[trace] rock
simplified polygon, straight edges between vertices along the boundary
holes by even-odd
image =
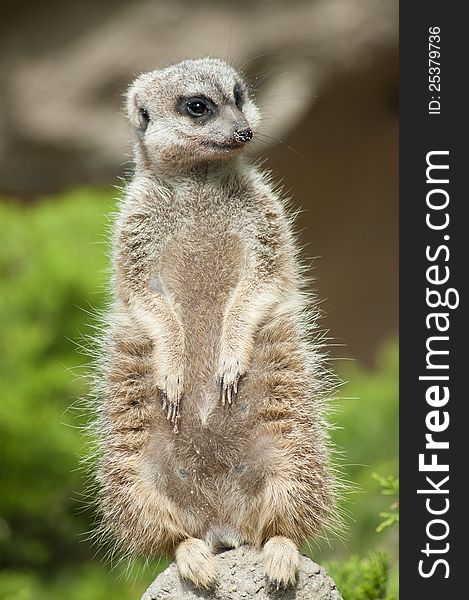
[[[237,549],[226,551],[218,555],[219,573],[218,582],[215,588],[211,590],[201,590],[195,587],[191,583],[181,580],[174,562],[155,579],[143,596],[141,600],[200,600],[201,598],[217,600],[241,600],[245,599],[270,600],[343,600],[334,583],[322,567],[302,555],[300,562],[300,568],[297,584],[293,587],[278,590],[268,584],[263,573],[260,552],[254,548],[244,546]]]

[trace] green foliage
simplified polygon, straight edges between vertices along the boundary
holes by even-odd
[[[377,481],[373,477],[373,472],[386,473],[396,473],[398,469],[397,449],[398,445],[398,347],[396,341],[391,341],[378,354],[373,368],[365,368],[355,361],[339,364],[339,373],[345,382],[344,386],[338,390],[338,397],[334,404],[336,428],[332,433],[335,445],[342,451],[338,458],[343,464],[342,469],[345,474],[345,481],[354,484],[350,494],[346,494],[343,504],[343,511],[350,516],[346,520],[346,543],[342,548],[345,557],[352,552],[362,555],[379,545],[395,554],[397,544],[395,532],[390,532],[384,537],[378,538],[375,533],[377,516],[388,508]],[[319,555],[314,555],[320,560],[327,559],[332,555],[328,547],[322,547]],[[336,553],[341,551],[341,547],[334,544]]]
[[[103,297],[96,275],[104,269],[106,261],[103,251],[95,245],[103,237],[104,215],[111,206],[108,193],[84,191],[67,194],[60,202],[51,199],[29,209],[10,204],[0,204],[3,240],[0,255],[0,331],[2,395],[0,406],[0,436],[2,440],[0,482],[0,512],[2,520],[0,547],[1,561],[11,567],[33,567],[40,571],[52,568],[56,563],[73,562],[85,554],[84,547],[77,542],[77,536],[88,528],[87,520],[76,513],[78,506],[73,498],[82,487],[81,476],[77,469],[77,455],[82,440],[76,429],[79,422],[68,409],[85,389],[85,383],[72,371],[85,360],[78,354],[75,342],[89,317],[82,310],[92,304],[101,304]]]
[[[384,520],[376,527],[376,532],[380,533],[389,527],[397,525],[399,521],[399,479],[391,475],[385,477],[376,473],[371,474],[375,480],[376,479],[381,487],[381,494],[388,496],[394,496],[397,498],[390,504],[390,511],[380,511],[379,516]]]
[[[363,558],[353,556],[345,563],[332,562],[327,565],[328,572],[334,580],[338,589],[345,600],[395,600],[395,596],[388,594],[388,585],[389,563],[384,553],[374,552]]]
[[[76,346],[97,322],[93,316],[106,302],[105,273],[107,266],[106,217],[113,209],[112,191],[81,189],[29,206],[0,201],[0,220],[2,224],[2,243],[0,247],[0,373],[2,384],[2,399],[0,406],[0,598],[7,600],[77,599],[138,598],[162,565],[139,566],[126,577],[125,565],[111,570],[94,556],[96,551],[87,540],[94,516],[84,501],[84,477],[78,466],[78,457],[83,451],[83,439],[79,429],[90,417],[82,409],[75,410],[78,398],[87,393],[86,359]],[[348,542],[336,545],[334,557],[325,550],[314,554],[315,560],[335,559],[337,577],[352,589],[352,568],[337,562],[353,552],[362,555],[379,544],[387,547],[394,565],[395,530],[386,529],[379,537],[374,532],[378,513],[388,508],[371,471],[396,473],[397,421],[397,344],[392,344],[381,353],[373,370],[365,370],[357,364],[342,365],[341,375],[350,382],[342,390],[342,396],[360,398],[337,401],[335,442],[345,450],[346,473],[361,489],[345,506],[353,516]],[[379,559],[355,559],[355,569],[368,570],[367,581],[379,582]],[[359,597],[343,595],[346,600]]]
[[[99,563],[84,563],[70,568],[60,568],[54,576],[46,577],[40,577],[32,571],[22,571],[4,570],[0,575],[0,599],[5,600],[68,600],[96,600],[114,598],[121,600],[135,600],[141,597],[150,581],[154,578],[156,573],[146,573],[137,584],[136,575],[131,577],[121,570],[110,575]]]

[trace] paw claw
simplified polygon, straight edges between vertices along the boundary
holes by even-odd
[[[289,539],[282,536],[276,536],[269,539],[265,544],[262,552],[263,554],[264,570],[269,582],[277,589],[284,588],[295,584],[299,565],[299,553],[294,543]]]
[[[183,396],[182,375],[171,376],[167,375],[164,379],[164,382],[162,386],[162,408],[166,415],[167,420],[174,424],[176,432],[177,428],[177,422],[180,417],[180,404]]]
[[[219,370],[217,378],[219,382],[221,402],[223,406],[232,404],[238,392],[239,381],[243,373],[238,360],[236,359],[232,359],[230,360],[224,360]]]
[[[176,561],[181,577],[192,582],[198,587],[207,589],[214,585],[217,577],[217,565],[215,557],[206,543],[202,540],[194,538],[189,538],[180,544],[176,550]]]

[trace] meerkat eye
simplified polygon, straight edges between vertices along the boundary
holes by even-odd
[[[205,101],[199,98],[192,98],[187,101],[186,106],[186,111],[189,116],[196,118],[211,112]]]
[[[143,107],[140,107],[138,113],[139,111],[139,119],[140,127],[145,130],[147,128],[150,121],[150,115],[147,109]]]
[[[179,97],[176,108],[180,114],[187,116],[201,124],[205,124],[209,120],[218,115],[218,108],[215,102],[208,97],[203,95],[196,96],[185,96]]]
[[[241,108],[244,102],[245,98],[245,92],[243,88],[240,83],[236,83],[233,90],[234,97],[237,108]]]

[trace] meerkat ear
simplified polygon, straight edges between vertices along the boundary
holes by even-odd
[[[147,128],[150,121],[150,114],[147,108],[140,102],[138,92],[133,85],[128,91],[126,103],[127,113],[130,123],[140,132],[144,133]]]
[[[127,90],[125,103],[127,116],[131,124],[135,127],[138,123],[138,111],[137,92],[134,84]]]

